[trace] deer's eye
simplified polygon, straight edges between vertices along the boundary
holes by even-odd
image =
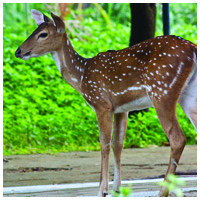
[[[48,36],[48,34],[46,33],[41,33],[38,38],[41,38],[39,37],[44,38]]]

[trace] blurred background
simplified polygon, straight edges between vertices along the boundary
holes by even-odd
[[[87,104],[81,95],[68,85],[62,78],[50,54],[39,58],[35,58],[25,61],[15,58],[14,54],[16,50],[21,44],[37,27],[30,14],[30,9],[36,9],[50,17],[50,11],[59,16],[65,21],[67,33],[76,51],[83,57],[93,57],[98,53],[109,49],[118,50],[130,46],[151,36],[163,35],[163,4],[145,4],[146,8],[140,6],[142,4],[114,3],[94,3],[60,4],[54,3],[44,4],[32,3],[28,4],[16,3],[3,3],[3,128],[4,132],[3,137],[3,143],[4,155],[19,154],[44,153],[51,153],[71,151],[81,151],[100,150],[99,137],[96,117],[94,112]],[[140,112],[129,117],[127,132],[124,146],[125,148],[146,147],[150,145],[168,145],[167,137],[161,127],[154,109],[150,108],[148,112]],[[197,3],[169,3],[170,34],[180,36],[197,44]],[[187,144],[196,144],[197,140],[196,132],[192,125],[179,106],[177,106],[177,114],[181,127],[187,138]],[[142,35],[146,32],[150,33],[150,35]],[[146,23],[141,20],[151,20]],[[146,27],[150,31],[145,31]]]

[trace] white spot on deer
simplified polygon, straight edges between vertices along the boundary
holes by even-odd
[[[164,90],[164,94],[168,94],[168,91],[166,90]]]
[[[78,82],[79,81],[75,78],[73,77],[70,79],[74,82]]]
[[[79,70],[79,66],[75,66],[76,69]]]
[[[146,74],[147,79],[150,80],[150,76],[149,78]]]

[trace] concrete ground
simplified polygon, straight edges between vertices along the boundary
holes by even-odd
[[[68,153],[60,153],[53,155],[46,154],[26,155],[4,156],[3,175],[3,184],[4,188],[10,187],[23,186],[48,185],[63,184],[81,183],[98,182],[100,178],[100,160],[101,162],[100,152],[70,152]],[[122,180],[142,179],[152,177],[162,177],[166,172],[169,160],[170,151],[170,147],[149,147],[151,148],[139,149],[124,149],[122,155]],[[177,169],[177,173],[188,177],[195,177],[197,166],[197,146],[186,146]],[[36,193],[17,194],[13,193],[8,194],[4,194],[4,196],[88,196],[95,195],[99,188],[95,186],[95,188],[90,187],[85,194],[86,189],[82,189],[85,191],[81,193],[81,188],[77,189],[72,189],[60,191]],[[134,192],[149,191],[155,188],[154,184],[148,184],[147,182],[146,187],[142,186],[135,187]],[[110,160],[110,168],[109,173],[111,182],[113,179],[114,173],[114,163],[113,154],[111,151]],[[193,191],[183,193],[187,196],[196,196],[196,190],[191,190]],[[196,187],[196,180],[188,183],[192,188]],[[156,190],[160,188],[157,185]]]

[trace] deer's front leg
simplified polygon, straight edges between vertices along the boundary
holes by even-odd
[[[109,173],[108,168],[109,170],[109,156],[111,143],[112,129],[112,112],[109,110],[105,110],[103,111],[96,111],[98,122],[100,138],[101,150],[101,172],[100,185],[99,196],[106,196],[108,193],[108,189]]]
[[[114,160],[115,164],[114,175],[114,179],[113,188],[116,192],[117,191],[119,190],[119,186],[121,186],[121,153],[123,148],[124,140],[126,132],[127,125],[128,113],[119,113],[114,115],[114,131],[113,140],[112,144],[113,144]]]

